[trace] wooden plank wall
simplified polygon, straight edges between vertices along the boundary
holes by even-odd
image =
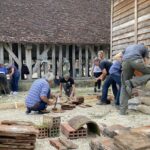
[[[148,46],[149,50],[150,48],[150,0],[112,0],[112,22],[111,27],[112,25],[111,42],[111,46],[112,56],[126,48],[129,44],[138,43],[143,43]]]
[[[137,36],[138,43],[144,43],[149,49],[150,51],[150,0],[139,0],[137,1],[138,17],[138,24],[137,26],[138,30],[137,28],[138,38]]]

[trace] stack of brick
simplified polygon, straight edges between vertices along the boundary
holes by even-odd
[[[145,87],[140,90],[138,90],[138,96],[133,98],[128,101],[128,107],[129,109],[139,111],[145,114],[150,114],[150,99],[149,101],[150,93],[149,94],[150,86],[150,81],[148,81]]]
[[[53,137],[58,137],[60,134],[60,128],[61,118],[59,117],[54,117],[47,115],[43,115],[43,124],[42,126],[38,126],[39,132],[38,138],[42,138]]]
[[[33,126],[16,124],[6,125],[8,124],[1,124],[0,127],[0,149],[3,150],[33,150],[35,149],[36,135],[38,134],[38,130]]]
[[[101,135],[103,135],[99,138],[94,139],[90,142],[90,146],[91,150],[127,150],[125,149],[132,150],[146,150],[150,149],[150,126],[135,128],[132,129],[127,127],[127,128],[120,125],[115,125],[108,127],[106,125],[102,124],[101,126],[100,124]]]

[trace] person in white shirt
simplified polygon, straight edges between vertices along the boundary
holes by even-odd
[[[99,58],[96,57],[94,60],[93,67],[93,71],[92,71],[94,75],[95,78],[98,78],[102,73],[102,72],[99,66],[100,62]],[[101,84],[101,80],[97,80],[95,83],[94,88],[94,92],[98,92],[96,91],[100,92]],[[97,89],[98,86],[98,91]]]

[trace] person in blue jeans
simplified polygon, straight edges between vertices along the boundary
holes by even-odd
[[[110,76],[116,83],[118,85],[116,98],[115,101],[115,105],[118,106],[120,105],[120,99],[119,101],[120,97],[121,83],[121,69],[122,65],[121,67],[122,59],[122,53],[118,53],[118,54],[114,56],[114,61],[109,71]]]
[[[19,82],[20,74],[19,70],[15,67],[17,66],[12,65],[8,67],[10,77],[11,81],[10,82],[11,86],[11,90],[13,94],[17,94],[19,88],[18,87]]]
[[[110,102],[107,98],[108,94],[108,90],[111,85],[112,85],[112,88],[115,99],[117,95],[117,88],[116,83],[111,76],[110,77],[109,71],[112,65],[112,62],[111,62],[107,60],[102,60],[100,63],[100,67],[102,71],[102,73],[97,79],[97,80],[101,79],[99,80],[103,80],[105,79],[102,89],[102,91],[101,102],[100,99],[98,103],[95,104],[99,105],[103,105],[110,104]]]
[[[30,111],[38,111],[40,114],[49,113],[48,109],[47,111],[46,109],[48,105],[52,105],[52,103],[49,99],[51,95],[52,98],[52,95],[50,87],[54,79],[54,75],[51,73],[47,73],[43,78],[35,80],[32,85],[30,89],[26,98],[26,101],[25,101],[27,109],[26,113],[28,114],[32,112]]]

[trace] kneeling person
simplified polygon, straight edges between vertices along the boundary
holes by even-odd
[[[65,94],[66,96],[71,97],[75,96],[75,88],[74,79],[70,77],[69,73],[67,74],[65,74],[63,78],[60,79],[60,96],[62,96],[62,86],[64,88]]]
[[[38,79],[34,81],[32,85],[26,98],[26,105],[27,109],[26,113],[28,114],[32,111],[38,111],[40,113],[48,113],[50,112],[46,110],[47,105],[51,105],[52,103],[49,99],[51,95],[51,91],[50,86],[52,83],[54,79],[54,75],[51,73],[47,73],[44,78]]]

